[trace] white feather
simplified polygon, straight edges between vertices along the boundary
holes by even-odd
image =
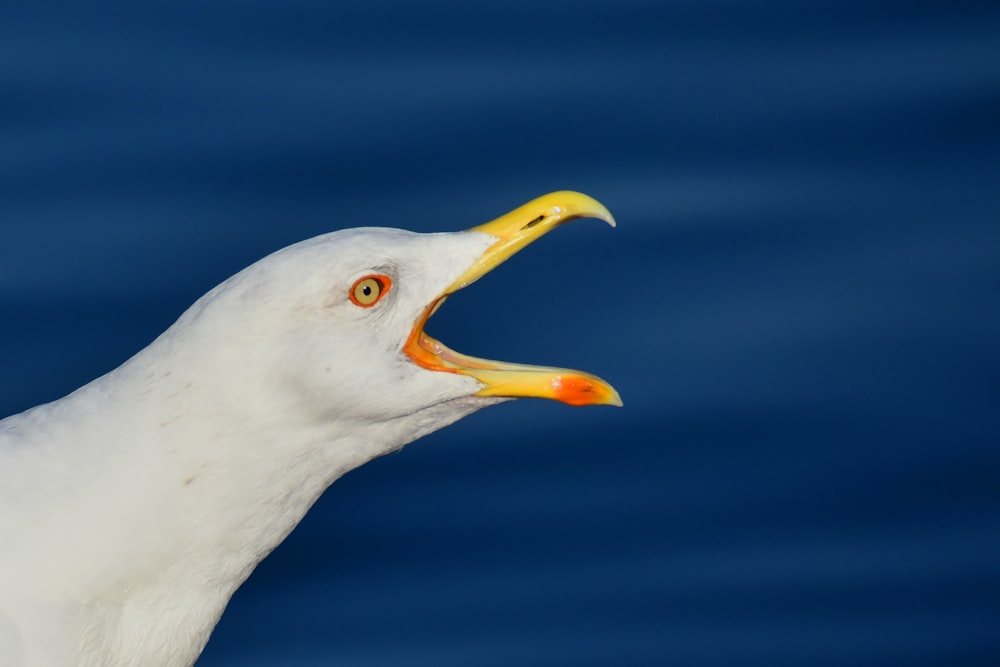
[[[472,397],[480,385],[468,376],[422,370],[399,351],[421,311],[496,240],[482,233],[426,234],[371,228],[335,232],[283,249],[230,278],[200,299],[153,343],[115,370],[62,399],[0,421],[0,665],[26,667],[62,665],[189,665],[196,660],[230,597],[257,564],[286,537],[326,487],[345,472],[499,400]],[[392,276],[392,289],[374,308],[359,308],[346,297],[353,281],[372,272]]]

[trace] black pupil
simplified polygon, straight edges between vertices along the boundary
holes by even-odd
[[[372,292],[372,286],[367,284],[363,286],[362,290],[364,295],[366,296],[370,296]]]

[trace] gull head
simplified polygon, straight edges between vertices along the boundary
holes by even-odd
[[[591,198],[575,192],[559,192],[540,197],[488,223],[460,232],[423,234],[388,228],[357,228],[330,233],[288,247],[257,262],[207,294],[184,315],[174,328],[218,339],[197,349],[212,350],[212,359],[202,361],[201,368],[225,367],[214,371],[236,386],[233,395],[248,419],[266,410],[313,422],[342,421],[384,423],[423,415],[430,430],[481,407],[518,396],[547,398],[573,405],[621,404],[617,392],[599,377],[579,371],[480,359],[455,352],[425,332],[426,323],[451,294],[470,285],[518,251],[557,226],[572,219],[594,217],[615,224],[607,209]],[[510,317],[514,331],[532,326]]]

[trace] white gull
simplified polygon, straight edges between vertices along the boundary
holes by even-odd
[[[614,221],[603,205],[580,193],[561,192],[543,196],[493,221],[461,233],[421,234],[379,227],[337,231],[281,249],[225,281],[196,302],[163,335],[118,368],[61,399],[0,421],[0,665],[6,667],[190,665],[197,659],[230,598],[254,567],[288,535],[323,491],[346,472],[489,405],[521,395],[551,398],[572,404],[621,404],[617,394],[606,382],[583,372],[480,360],[453,352],[424,332],[424,324],[449,293],[461,289],[558,224],[582,216]]]

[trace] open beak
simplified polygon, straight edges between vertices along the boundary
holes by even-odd
[[[483,385],[477,395],[488,397],[533,397],[554,399],[571,405],[622,405],[619,395],[611,385],[596,376],[576,370],[505,363],[477,358],[454,352],[424,332],[424,325],[447,296],[471,284],[529,244],[564,222],[579,218],[598,218],[614,226],[614,218],[604,206],[592,198],[577,192],[561,191],[542,196],[490,222],[466,231],[491,235],[497,239],[475,263],[426,308],[416,322],[402,350],[416,363],[430,370],[470,375]]]

